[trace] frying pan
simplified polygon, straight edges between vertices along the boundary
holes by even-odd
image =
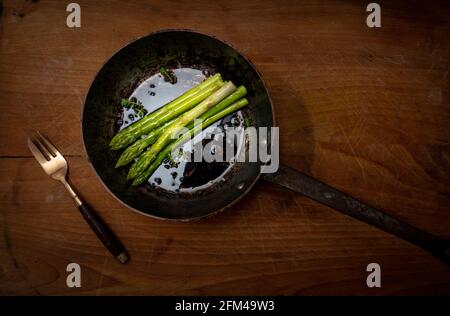
[[[121,110],[118,106],[122,97],[128,97],[149,78],[158,73],[161,66],[172,68],[193,68],[211,73],[220,72],[225,80],[231,80],[237,85],[246,85],[248,92],[249,107],[242,113],[249,125],[257,127],[271,127],[275,125],[272,102],[262,79],[255,67],[243,54],[228,44],[214,37],[189,30],[165,30],[148,35],[130,43],[114,54],[103,66],[94,79],[86,96],[82,119],[82,130],[85,149],[92,166],[108,190],[120,201],[130,208],[138,212],[155,218],[184,221],[202,218],[218,213],[231,205],[244,196],[253,186],[260,177],[288,188],[353,217],[406,240],[424,249],[446,264],[450,265],[448,253],[450,241],[415,228],[328,185],[289,167],[281,165],[276,173],[268,174],[261,174],[261,164],[257,162],[246,162],[234,164],[221,176],[223,180],[204,189],[184,194],[158,189],[148,183],[137,187],[130,186],[126,179],[127,168],[115,169],[114,166],[120,153],[109,150],[108,144],[113,136],[118,131],[117,118]]]

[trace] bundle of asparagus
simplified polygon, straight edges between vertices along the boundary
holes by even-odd
[[[126,148],[116,163],[116,168],[124,166],[136,160],[129,170],[127,178],[133,180],[132,185],[138,185],[145,182],[176,146],[180,146],[186,141],[197,134],[200,130],[207,127],[218,120],[247,105],[249,101],[243,97],[248,93],[244,86],[237,87],[231,82],[224,82],[220,74],[216,74],[159,109],[147,115],[140,120],[117,133],[110,142],[110,149],[115,150]],[[201,119],[201,129],[194,127],[194,119]],[[173,136],[178,134],[186,128],[186,132],[174,140]]]
[[[182,113],[196,105],[205,99],[224,84],[220,74],[216,74],[190,90],[168,104],[144,117],[144,118],[122,130],[113,137],[110,143],[110,148],[113,150],[117,150],[125,147],[132,143],[139,137],[162,125],[165,122],[180,115]]]

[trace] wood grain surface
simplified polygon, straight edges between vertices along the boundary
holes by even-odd
[[[151,219],[130,211],[107,193],[86,160],[81,139],[80,120],[84,97],[92,79],[107,58],[133,39],[163,28],[187,28],[212,34],[236,46],[253,61],[265,79],[274,102],[277,124],[280,128],[282,162],[305,172],[423,229],[444,237],[450,237],[450,6],[448,1],[381,1],[382,28],[367,28],[367,1],[78,1],[81,6],[81,28],[67,28],[66,23],[66,5],[71,1],[4,1],[0,27],[0,295],[137,295],[246,294],[321,295],[450,294],[450,269],[423,251],[401,240],[273,184],[261,182],[239,203],[216,217],[194,223],[176,223]],[[69,178],[80,194],[110,225],[126,246],[132,258],[130,264],[122,265],[112,258],[88,227],[62,186],[45,175],[28,150],[25,139],[36,128],[50,138],[67,158],[70,167]],[[382,288],[366,287],[366,265],[372,262],[380,263],[382,271]],[[82,288],[68,288],[66,267],[71,261],[80,264],[82,271]]]

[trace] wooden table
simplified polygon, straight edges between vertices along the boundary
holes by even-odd
[[[280,133],[282,162],[305,172],[434,234],[450,238],[450,41],[450,9],[448,1],[406,3],[399,1],[381,3],[382,28],[366,27],[367,1],[77,1],[81,6],[81,28],[67,28],[66,23],[68,1],[4,1],[0,25],[0,116],[0,294],[7,295],[119,295],[256,294],[311,295],[450,294],[450,269],[423,251],[410,244],[273,184],[261,182],[240,202],[219,216],[194,223],[176,223],[151,219],[130,211],[107,193],[86,160],[81,138],[80,119],[84,97],[92,79],[105,60],[121,47],[135,38],[163,28],[188,28],[212,34],[235,45],[253,61],[264,76],[273,99]],[[41,131],[53,141],[67,158],[70,166],[70,179],[79,192],[119,235],[132,257],[130,264],[122,265],[112,258],[87,226],[62,186],[45,175],[28,150],[25,140],[33,129]],[[382,288],[368,288],[366,266],[372,262],[380,263],[382,273]],[[72,262],[81,264],[82,288],[68,288],[66,266]]]

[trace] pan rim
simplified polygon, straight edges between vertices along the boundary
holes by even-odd
[[[100,72],[110,60],[126,47],[144,38],[159,34],[173,32],[189,32],[212,38],[228,46],[238,53],[252,68],[257,74],[266,92],[268,101],[271,108],[272,120],[272,127],[276,126],[274,109],[272,100],[268,91],[266,83],[262,75],[248,57],[235,47],[226,41],[218,38],[214,35],[190,29],[161,29],[135,38],[123,45],[107,58],[98,69],[92,79],[85,93],[80,120],[80,129],[83,151],[85,157],[96,177],[111,196],[124,206],[129,209],[144,216],[160,220],[176,222],[190,222],[208,218],[218,214],[229,208],[243,198],[254,186],[261,176],[261,172],[254,178],[245,191],[243,191],[240,195],[224,206],[218,209],[212,211],[207,214],[198,216],[182,218],[178,218],[162,217],[147,213],[137,209],[126,203],[113,193],[104,182],[93,165],[89,157],[84,138],[83,121],[84,113],[88,95],[94,82],[98,76]]]

